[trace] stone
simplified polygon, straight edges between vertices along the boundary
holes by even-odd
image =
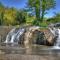
[[[56,37],[52,34],[50,30],[49,29],[46,31],[44,31],[44,34],[47,41],[48,42],[47,45],[54,45],[54,41],[56,40]]]
[[[21,37],[20,38],[19,42],[17,43],[22,44],[27,48],[28,48],[33,44],[46,45],[53,45],[56,37],[54,37],[54,36],[50,31],[49,29],[44,30],[40,30],[40,27],[38,26],[30,26],[26,27],[23,27],[27,30],[24,32],[24,35],[23,33]],[[0,42],[2,39],[2,42],[4,42],[8,33],[13,27],[0,27],[1,28],[0,31]],[[2,34],[2,32],[3,32],[3,33]]]
[[[29,28],[28,31],[25,32],[24,39],[24,44],[26,48],[30,48],[32,45],[33,44],[37,44],[42,45],[46,44],[45,41],[46,43],[45,35],[44,37],[44,32],[40,31],[41,30],[37,27],[36,29],[36,26],[33,26]]]

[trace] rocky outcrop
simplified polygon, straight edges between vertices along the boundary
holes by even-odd
[[[54,42],[56,37],[51,33],[49,29],[45,30],[40,30],[40,28],[35,29],[37,28],[33,26],[29,27],[28,29],[24,34],[24,46],[28,48],[33,44],[46,45],[50,45],[48,46],[54,45]]]
[[[44,30],[44,34],[46,39],[48,43],[45,44],[49,45],[54,45],[54,41],[56,40],[56,37],[51,33],[49,29],[45,31]]]
[[[6,40],[6,37],[9,32],[14,26],[0,26],[0,42],[2,42]]]
[[[27,49],[28,48],[34,43],[36,43],[37,38],[38,34],[37,36],[38,33],[36,33],[36,29],[37,30],[40,28],[36,26],[31,26],[33,27],[29,27],[27,31],[25,32],[24,37],[24,45]]]
[[[45,40],[46,41],[45,37],[44,32],[40,31],[40,28],[39,28],[35,26],[30,26],[32,27],[29,27],[28,31],[25,32],[24,39],[24,45],[27,49],[28,48],[33,44],[47,45],[46,44]]]
[[[36,26],[30,26],[26,27],[22,27],[26,29],[26,30],[22,36],[20,38],[19,42],[17,43],[22,44],[27,48],[29,47],[33,44],[47,45],[53,45],[55,40],[55,38],[53,34],[51,33],[49,29],[44,30],[46,29],[42,30],[40,30],[40,27]],[[13,27],[0,27],[0,42],[2,42],[6,40],[6,37],[8,33]]]

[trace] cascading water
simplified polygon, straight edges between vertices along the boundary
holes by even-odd
[[[18,43],[19,39],[20,36],[24,33],[24,29],[20,29],[17,31],[18,32],[14,34],[11,39],[10,43],[14,43],[14,41]]]
[[[12,36],[14,35],[16,28],[13,28],[8,34],[4,43],[8,43],[10,41]]]
[[[19,38],[25,31],[25,29],[23,28],[17,29],[15,28],[11,30],[8,34],[6,38],[6,41],[3,43],[18,43],[19,39]]]
[[[53,49],[60,49],[60,29],[58,27],[58,29],[53,27],[53,29],[49,28],[49,29],[54,36],[56,37],[57,35],[57,39],[55,43],[54,44]]]
[[[58,29],[57,34],[58,32],[58,36],[55,46],[60,46],[60,29]]]
[[[57,38],[56,43],[54,45],[55,50],[56,49],[60,49],[60,29],[56,29],[58,30],[56,31],[58,35]]]

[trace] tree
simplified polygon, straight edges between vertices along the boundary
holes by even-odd
[[[13,8],[6,8],[5,11],[3,21],[3,25],[15,25],[17,21],[16,20],[16,10]]]
[[[16,15],[16,19],[19,25],[20,24],[27,22],[26,21],[26,14],[28,13],[24,12],[26,11],[21,10],[17,11]]]
[[[36,20],[34,20],[33,24],[35,24],[35,21],[38,24],[39,21],[40,20],[40,0],[28,0],[28,3],[27,3],[28,9],[27,10],[28,10],[28,13],[30,11],[32,14],[34,14],[36,18]],[[32,11],[32,12],[31,11]],[[37,21],[36,21],[37,20]]]
[[[42,10],[42,12],[41,16],[42,14],[41,18],[43,21],[44,16],[47,12],[48,11],[53,8],[55,8],[56,2],[55,0],[42,0],[42,8],[41,6]]]
[[[53,22],[55,23],[60,22],[60,13],[59,12],[54,14],[56,15],[52,17],[54,18],[52,19],[54,19]]]
[[[38,23],[36,24],[39,24],[39,22],[42,22],[45,14],[46,14],[46,12],[50,10],[50,9],[55,7],[55,0],[28,0],[28,1],[27,5],[29,10],[28,11],[35,13],[36,19],[38,21],[34,21]]]
[[[59,13],[54,13],[56,14],[52,17],[48,19],[47,18],[47,22],[50,24],[51,23],[56,23],[60,22],[60,13],[58,12]]]
[[[3,20],[5,8],[3,4],[0,2],[0,25],[4,24],[3,23]]]

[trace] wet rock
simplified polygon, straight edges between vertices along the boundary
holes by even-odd
[[[19,38],[18,44],[19,42],[19,44],[23,44],[26,48],[28,48],[33,44],[46,45],[53,45],[54,43],[55,38],[53,34],[47,29],[48,30],[41,31],[39,26],[30,26],[26,27],[21,27],[25,29],[25,31]],[[5,26],[3,29],[4,30],[0,29],[0,36],[1,34],[2,36],[2,39],[0,40],[4,40],[2,42],[6,40],[6,37],[8,33],[8,32],[13,28],[9,27],[9,30],[7,26],[5,30]],[[19,26],[18,30],[20,28]],[[4,33],[1,33],[1,30],[2,32]],[[17,30],[16,31],[17,33]],[[0,37],[0,38],[1,38],[1,37]]]
[[[51,30],[46,30],[48,31],[44,31],[44,34],[47,42],[45,43],[48,45],[53,45],[55,40],[55,36],[49,31]]]
[[[49,27],[51,26],[52,27],[60,27],[60,22],[56,23],[53,23],[49,24],[48,28]]]
[[[46,45],[46,39],[44,33],[45,32],[40,31],[40,30],[37,26],[37,29],[35,25],[35,27],[33,26],[29,28],[28,31],[25,32],[24,39],[24,44],[26,48],[28,48],[33,44]]]
[[[13,27],[14,26],[0,26],[0,42],[4,42],[6,39],[6,37],[9,32]]]
[[[36,27],[37,26],[32,26],[30,27],[29,27],[25,34],[24,39],[24,44],[26,48],[28,48],[34,43],[36,43],[37,35],[37,33],[33,33],[40,28],[38,26]]]

